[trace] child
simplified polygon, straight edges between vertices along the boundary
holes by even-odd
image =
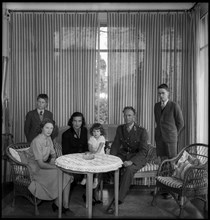
[[[90,129],[90,133],[91,137],[89,139],[88,144],[88,148],[91,153],[98,154],[105,154],[105,149],[104,151],[105,143],[105,136],[104,138],[105,132],[103,126],[99,123],[94,123]],[[93,184],[93,188],[94,190],[97,186],[98,184],[98,174],[95,174]],[[86,183],[86,175],[81,182],[82,185],[85,185]]]
[[[26,116],[24,127],[25,137],[26,135],[27,142],[32,142],[32,141],[39,133],[39,128],[41,123],[44,118],[48,118],[52,120],[53,120],[53,113],[47,110],[46,109],[46,108],[48,104],[48,96],[45,94],[39,94],[37,98],[37,108],[33,110],[28,112]]]

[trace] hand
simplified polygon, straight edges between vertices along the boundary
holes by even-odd
[[[123,162],[124,167],[127,167],[132,165],[134,163],[131,161],[124,161],[124,164]]]

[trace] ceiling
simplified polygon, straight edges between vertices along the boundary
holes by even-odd
[[[124,3],[126,2],[121,3],[117,2],[113,3],[89,2],[79,2],[75,3],[69,2],[63,2],[59,3],[55,2],[51,3],[49,2],[45,3],[35,2],[28,3],[24,2],[7,2],[3,3],[3,9],[16,10],[54,10],[52,11],[61,10],[65,10],[63,11],[70,10],[98,10],[96,11],[105,10],[186,10],[190,9],[194,6],[195,2],[172,2],[174,3],[168,2],[140,2]]]

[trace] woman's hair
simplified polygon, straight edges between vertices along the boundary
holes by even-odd
[[[93,137],[93,130],[100,130],[101,135],[105,135],[105,131],[103,127],[100,123],[94,123],[90,129],[90,133]]]
[[[81,117],[82,119],[82,123],[81,127],[84,127],[86,123],[85,124],[85,119],[82,113],[80,112],[74,112],[71,116],[68,122],[68,125],[71,127],[73,127],[72,123],[75,116],[76,117]]]
[[[43,128],[47,123],[51,123],[53,126],[53,131],[55,127],[55,121],[52,120],[48,118],[44,118],[41,123],[39,129],[39,133],[41,133]]]

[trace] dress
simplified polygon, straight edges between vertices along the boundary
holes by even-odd
[[[28,188],[33,195],[38,198],[42,200],[52,200],[57,198],[58,196],[58,172],[57,168],[51,169],[44,169],[40,168],[37,162],[37,160],[43,158],[44,162],[45,161],[49,158],[50,154],[54,154],[55,152],[53,147],[53,143],[50,136],[46,138],[43,134],[39,134],[32,142],[28,151],[28,163],[31,169],[31,173],[33,177],[33,181],[31,183]],[[72,183],[72,176],[67,174],[64,174],[63,183],[63,190],[67,184],[68,184],[70,180]]]
[[[97,139],[93,136],[90,137],[88,143],[92,145],[94,151],[92,152],[94,153],[98,150],[100,142],[101,143],[103,143],[103,147],[102,147],[100,152],[97,153],[101,154],[105,154],[104,148],[105,146],[105,137],[101,135],[99,138],[100,139]]]

